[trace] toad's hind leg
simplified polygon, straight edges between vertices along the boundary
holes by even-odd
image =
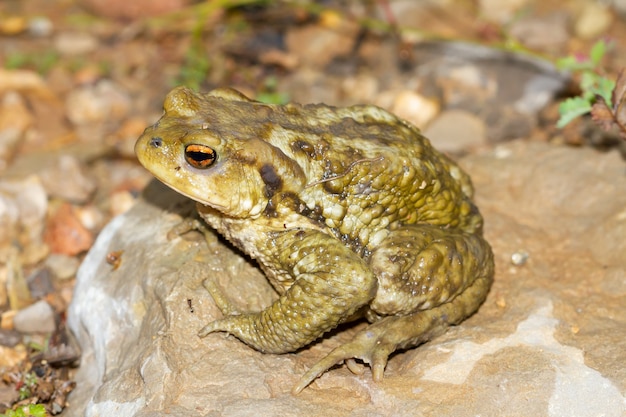
[[[489,290],[493,275],[493,256],[489,245],[478,235],[441,229],[431,226],[412,226],[405,229],[396,231],[373,253],[370,262],[379,279],[378,293],[370,306],[377,309],[377,313],[386,315],[357,334],[351,342],[338,347],[311,368],[293,388],[292,393],[298,393],[330,367],[344,360],[349,360],[348,364],[351,371],[356,369],[352,359],[357,358],[371,365],[374,381],[382,380],[388,356],[396,350],[418,345],[444,332],[449,325],[457,324],[475,312],[484,300]]]

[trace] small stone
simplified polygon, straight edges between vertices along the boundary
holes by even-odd
[[[101,80],[97,84],[85,86],[69,93],[66,100],[66,110],[68,118],[74,125],[79,126],[87,125],[95,123],[109,122],[113,120],[120,119],[128,113],[131,104],[130,99],[127,93],[114,83],[108,80]]]
[[[487,140],[486,135],[486,127],[481,119],[468,112],[461,110],[449,110],[440,114],[424,131],[424,135],[430,139],[434,147],[443,152],[458,153],[486,144]]]
[[[379,83],[377,78],[368,74],[357,74],[359,75],[346,77],[343,81],[341,87],[346,96],[358,103],[365,103],[372,102],[378,91]]]
[[[18,332],[11,330],[0,329],[0,346],[4,346],[11,347],[15,346],[22,340],[22,336]]]
[[[24,346],[20,344],[14,347],[10,347],[0,346],[0,368],[10,368],[24,362],[27,356],[27,352]],[[15,394],[16,399],[19,395],[18,391],[13,390]]]
[[[28,25],[28,30],[31,35],[38,37],[47,37],[51,35],[53,31],[53,23],[48,17],[44,16],[38,16],[29,20]]]
[[[14,240],[18,241],[24,249],[41,243],[43,230],[48,206],[47,195],[37,176],[31,176],[21,180],[11,181],[0,181],[0,247],[11,244]]]
[[[527,47],[534,50],[553,52],[559,52],[565,48],[570,37],[567,28],[567,15],[562,13],[558,13],[543,17],[539,17],[534,15],[519,19],[513,22],[510,27],[509,34]]]
[[[42,77],[34,71],[28,70],[7,70],[0,68],[0,94],[3,94],[8,91],[28,92],[47,99],[53,99],[56,97],[49,89]]]
[[[96,182],[86,174],[86,170],[76,157],[68,155],[61,155],[54,165],[44,170],[40,175],[41,180],[45,188],[50,196],[57,197],[70,202],[79,204],[86,203],[95,190],[97,186]]]
[[[41,298],[55,291],[52,281],[52,274],[48,268],[39,268],[30,275],[27,279],[27,283],[32,297],[35,299]]]
[[[593,39],[606,33],[613,20],[613,17],[607,5],[605,5],[599,2],[586,2],[580,11],[574,27],[576,35],[581,38],[587,40]]]
[[[94,63],[93,64],[89,64],[78,70],[74,73],[73,78],[73,84],[80,86],[86,86],[95,84],[99,80],[103,77],[103,69],[99,66]]]
[[[33,125],[33,117],[20,94],[14,91],[10,91],[5,94],[0,103],[0,171],[6,169],[29,128]]]
[[[75,207],[75,212],[82,225],[89,230],[93,231],[101,228],[106,220],[103,213],[96,206],[88,205],[88,206]]]
[[[114,217],[127,211],[135,204],[136,200],[134,196],[130,192],[126,190],[122,190],[116,192],[111,195],[110,202],[111,205],[110,208],[111,213]]]
[[[440,105],[436,100],[430,99],[412,91],[405,90],[401,92],[396,96],[391,108],[391,112],[409,121],[419,128],[422,129],[429,125],[440,112]]]
[[[21,33],[25,31],[27,27],[27,23],[25,18],[21,16],[11,16],[7,17],[3,17],[0,21],[0,34],[5,35],[16,35]]]
[[[339,30],[331,29],[315,25],[306,25],[304,26],[295,26],[288,31],[285,37],[285,42],[289,53],[296,57],[301,66],[315,68],[325,68],[335,57],[347,55],[353,47],[355,33],[359,27],[346,28],[346,30]]]
[[[50,217],[44,236],[45,241],[49,246],[52,253],[58,253],[71,256],[76,255],[89,249],[93,243],[94,238],[92,233],[84,227],[76,215],[71,205],[67,204],[63,204]]]
[[[76,273],[80,264],[79,260],[75,257],[65,255],[61,254],[52,254],[45,260],[45,264],[56,278],[62,280],[68,279],[73,277]]]
[[[77,55],[86,54],[95,51],[98,47],[98,41],[96,37],[86,32],[63,32],[56,36],[54,40],[54,45],[57,51],[63,55]]]
[[[40,333],[50,333],[56,331],[55,315],[54,311],[46,301],[41,300],[17,312],[13,320],[15,330],[23,334]]]
[[[529,253],[523,250],[520,250],[515,252],[511,255],[511,263],[516,266],[520,266],[524,265],[527,261],[529,257]]]
[[[488,20],[494,21],[503,25],[513,19],[517,12],[521,10],[528,2],[528,0],[479,0],[479,11],[478,15]]]

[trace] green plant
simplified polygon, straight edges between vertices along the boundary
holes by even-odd
[[[39,73],[44,75],[51,70],[54,65],[59,62],[59,55],[53,51],[48,51],[38,54],[36,53],[28,54],[20,52],[14,52],[7,55],[3,66],[7,69],[30,68],[34,69]]]
[[[25,373],[21,386],[19,388],[19,397],[20,401],[28,398],[32,396],[32,390],[35,389],[38,383],[38,377],[33,372]]]
[[[0,417],[48,417],[49,415],[45,408],[42,404],[29,404],[31,405],[22,406],[14,410],[7,410],[5,414],[0,414]]]
[[[278,83],[277,77],[270,76],[265,80],[262,91],[257,94],[255,99],[262,102],[272,104],[286,104],[289,100],[289,96],[285,93],[281,93],[277,91]]]
[[[599,40],[592,48],[588,57],[574,56],[565,57],[557,62],[558,68],[580,73],[580,83],[581,95],[569,98],[562,102],[559,107],[560,117],[556,127],[562,128],[577,117],[590,113],[593,121],[606,131],[615,130],[626,140],[626,72],[624,68],[620,71],[616,80],[614,81],[599,73],[601,62],[610,46],[603,40]]]
[[[206,78],[211,66],[210,60],[204,49],[200,35],[196,39],[196,34],[194,33],[191,46],[186,52],[183,65],[182,65],[178,76],[176,82],[177,85],[185,85],[195,90],[199,90],[202,83]]]

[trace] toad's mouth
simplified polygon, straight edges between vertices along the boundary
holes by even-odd
[[[155,178],[176,192],[184,196],[205,206],[212,208],[221,212],[224,212],[227,208],[226,206],[207,201],[197,196],[184,191],[183,189],[177,187],[170,182],[165,180],[151,171]]]

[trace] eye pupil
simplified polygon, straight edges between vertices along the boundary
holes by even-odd
[[[204,145],[192,144],[186,146],[185,151],[185,159],[187,163],[193,167],[200,169],[205,169],[211,166],[215,160],[217,155],[214,149]]]

